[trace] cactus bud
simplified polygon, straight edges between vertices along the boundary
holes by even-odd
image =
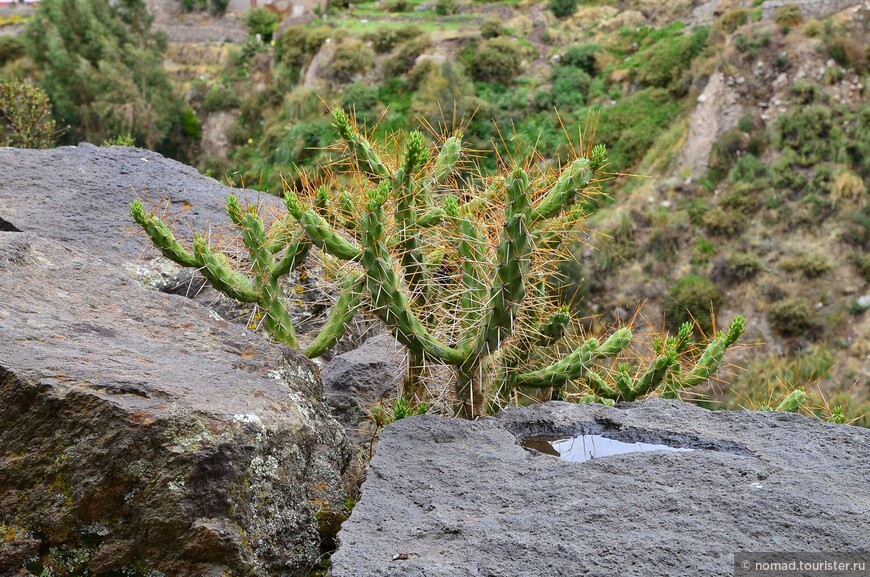
[[[607,151],[606,146],[600,144],[594,146],[591,152],[590,159],[590,163],[592,170],[597,170],[601,168],[605,165],[606,161],[606,157]]]
[[[285,194],[285,204],[289,213],[296,219],[300,219],[305,211],[300,202],[296,193],[292,190],[287,190]]]
[[[232,222],[237,225],[241,223],[243,216],[239,201],[237,197],[233,195],[228,195],[226,199],[227,206],[226,207],[226,213]]]
[[[778,412],[798,412],[806,402],[807,396],[805,392],[801,387],[791,392],[774,410]]]
[[[367,201],[366,208],[371,212],[382,206],[386,201],[389,196],[390,190],[390,182],[383,179],[376,188],[370,190],[367,194]]]
[[[446,196],[444,199],[444,207],[446,212],[450,217],[455,218],[459,216],[459,203],[455,196]]]

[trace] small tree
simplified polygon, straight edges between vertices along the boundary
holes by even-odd
[[[578,5],[578,0],[550,0],[550,9],[557,18],[567,18],[575,13]]]
[[[23,148],[49,148],[52,144],[54,129],[54,122],[51,118],[51,106],[45,93],[38,88],[23,82],[0,82],[0,146],[7,146]]]

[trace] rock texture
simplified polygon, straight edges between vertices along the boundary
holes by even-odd
[[[361,347],[335,357],[320,370],[327,401],[337,419],[345,426],[349,434],[361,442],[365,436],[355,435],[365,416],[366,409],[390,394],[396,392],[402,381],[406,368],[406,352],[400,343],[388,333],[368,338]]]
[[[27,233],[0,232],[0,575],[14,574],[21,563],[38,557],[57,574],[179,576],[303,576],[319,555],[318,523],[344,508],[341,475],[350,457],[344,433],[320,403],[321,389],[311,364],[296,353],[270,344],[183,297],[147,290],[108,264],[79,250]],[[26,227],[21,204],[10,217]],[[89,219],[83,212],[80,226],[87,228]]]
[[[367,576],[490,577],[609,575],[667,576],[733,575],[733,553],[743,551],[866,551],[870,538],[870,431],[850,426],[835,426],[792,414],[708,411],[674,401],[652,400],[613,408],[552,403],[504,412],[499,418],[470,422],[425,416],[398,421],[384,431],[362,491],[362,498],[339,534],[339,550],[333,557],[333,577]],[[577,464],[521,448],[518,439],[545,434],[568,435],[603,433],[622,441],[646,441],[689,447],[695,451],[632,453]]]
[[[190,273],[180,275],[181,269],[161,256],[137,228],[129,215],[129,202],[141,199],[148,209],[167,198],[166,213],[178,236],[189,246],[193,234],[228,223],[224,210],[224,200],[231,192],[250,202],[259,202],[276,211],[282,203],[276,196],[229,188],[189,167],[150,151],[126,147],[103,148],[84,143],[77,146],[42,150],[0,148],[0,165],[7,168],[0,182],[0,218],[21,231],[36,233],[46,238],[69,243],[110,263],[122,266],[148,284],[162,289],[189,278]]]

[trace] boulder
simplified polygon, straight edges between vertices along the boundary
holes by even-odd
[[[381,334],[369,338],[358,348],[336,356],[322,368],[321,374],[327,402],[338,420],[345,426],[349,433],[353,438],[365,416],[367,408],[398,390],[404,377],[407,363],[405,349],[391,334]],[[360,437],[358,441],[365,440]]]
[[[193,232],[207,231],[211,227],[227,224],[224,201],[228,194],[235,194],[247,202],[264,204],[267,209],[278,211],[282,203],[277,197],[255,191],[229,188],[187,166],[150,151],[128,147],[99,147],[85,143],[76,146],[42,150],[0,148],[0,165],[8,168],[0,182],[0,217],[19,230],[38,234],[46,238],[68,243],[110,263],[119,265],[147,280],[150,276],[158,289],[169,285],[179,268],[162,257],[128,215],[131,200],[141,200],[149,210],[165,199],[163,210],[180,240],[190,246]]]
[[[37,574],[140,575],[190,577],[236,575],[261,577],[305,575],[320,555],[319,525],[342,513],[344,506],[342,474],[350,459],[346,436],[324,407],[316,368],[298,353],[270,343],[183,297],[146,289],[113,266],[81,250],[28,233],[0,232],[0,574],[14,574],[23,561]],[[22,205],[10,217],[27,229]],[[87,235],[68,239],[80,246]],[[82,228],[90,226],[83,207]]]
[[[357,506],[339,533],[339,548],[332,560],[332,577],[376,576],[481,577],[611,575],[654,576],[733,575],[735,552],[790,551],[866,552],[870,537],[870,430],[829,424],[795,414],[710,411],[676,401],[650,400],[616,407],[551,403],[506,411],[497,417],[471,422],[426,416],[401,420],[384,429]],[[549,454],[540,436],[571,437],[582,434],[601,435],[629,443],[648,442],[693,450],[638,452],[601,457],[585,462],[570,462]]]

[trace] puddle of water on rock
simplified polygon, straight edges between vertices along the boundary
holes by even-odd
[[[575,462],[583,462],[594,459],[626,453],[637,452],[666,451],[678,452],[693,451],[693,449],[687,448],[672,447],[667,445],[641,442],[628,443],[605,437],[601,435],[578,435],[570,438],[554,437],[536,437],[524,439],[521,444],[525,448],[534,449],[543,453],[559,457],[564,460]]]

